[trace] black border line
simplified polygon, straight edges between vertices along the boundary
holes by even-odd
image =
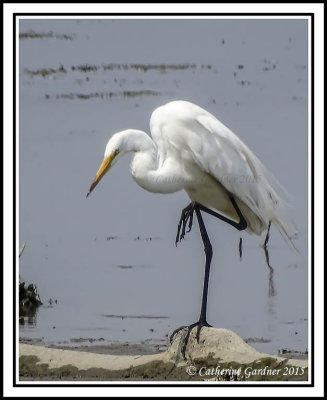
[[[120,17],[129,16],[141,16],[145,17],[152,16],[200,16],[198,17],[207,16],[214,16],[212,17],[221,16],[282,16],[309,16],[314,14],[312,13],[13,13],[14,17],[17,16],[79,16],[86,16],[84,17],[93,16],[122,16]]]
[[[14,207],[13,212],[13,337],[13,386],[16,387],[16,338],[17,335],[16,330],[16,326],[17,306],[16,302],[17,296],[16,268],[16,222],[17,205],[16,196],[16,129],[16,70],[17,72],[16,63],[16,19],[14,15],[13,20],[13,203]]]
[[[315,319],[314,310],[314,247],[314,126],[314,61],[314,19],[314,13],[311,16],[311,350],[311,370],[312,386],[314,386],[314,317]]]
[[[314,13],[13,13],[13,118],[13,200],[14,204],[13,227],[13,280],[14,284],[13,291],[14,300],[13,311],[13,331],[14,335],[13,354],[13,387],[97,387],[99,388],[116,387],[201,387],[205,388],[220,387],[282,387],[286,389],[296,387],[314,387],[314,277]],[[126,16],[137,16],[146,19],[150,16],[161,16],[165,17],[170,16],[178,17],[189,16],[200,17],[204,16],[219,17],[227,16],[231,17],[236,16],[245,16],[252,17],[263,16],[276,17],[281,16],[285,17],[300,16],[311,18],[311,128],[311,334],[311,372],[311,383],[298,383],[284,384],[278,383],[272,384],[260,384],[256,383],[240,384],[204,384],[189,383],[169,384],[152,383],[145,384],[127,383],[121,384],[113,383],[83,384],[82,380],[75,384],[64,384],[16,383],[16,376],[17,367],[16,362],[16,300],[17,286],[15,281],[16,277],[16,211],[17,206],[16,201],[16,95],[16,74],[17,70],[16,59],[16,19],[21,16],[34,16],[38,17],[43,16],[52,17],[65,16],[80,17],[97,16],[101,17],[108,16],[121,16],[122,18]]]

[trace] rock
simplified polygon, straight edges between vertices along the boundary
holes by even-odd
[[[21,320],[24,317],[32,317],[36,314],[37,309],[42,303],[36,288],[36,285],[30,284],[26,282],[20,278],[19,285],[19,315]]]
[[[186,350],[186,360],[191,361],[210,358],[219,360],[222,362],[227,362],[250,363],[261,358],[269,357],[280,361],[285,360],[285,358],[274,356],[264,353],[259,352],[249,345],[239,336],[231,330],[203,327],[200,334],[199,343],[197,343],[196,336],[196,329],[192,330]],[[176,338],[170,347],[167,352],[173,360],[181,361],[182,357],[181,352],[182,340],[185,335],[181,330]],[[293,365],[304,365],[302,361],[298,362],[300,360],[292,359]]]
[[[276,380],[274,381],[289,380],[308,381],[308,362],[304,360],[287,359],[266,354],[257,351],[247,344],[236,334],[229,330],[204,327],[201,331],[199,343],[197,343],[195,329],[191,332],[184,359],[181,353],[182,342],[185,332],[179,332],[171,346],[164,352],[152,355],[118,356],[68,350],[52,349],[44,347],[24,344],[20,344],[20,375],[32,379],[62,379],[64,375],[66,380],[86,380],[90,379],[99,380],[189,380],[249,380],[254,381]]]

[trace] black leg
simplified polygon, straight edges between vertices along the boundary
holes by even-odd
[[[183,339],[182,352],[183,357],[185,358],[185,353],[190,334],[193,328],[197,326],[197,331],[196,338],[199,343],[200,332],[202,327],[206,326],[210,327],[207,321],[207,302],[210,267],[213,254],[212,247],[201,213],[202,210],[230,224],[239,230],[246,229],[247,224],[234,199],[231,196],[231,200],[240,219],[239,223],[229,219],[205,207],[198,203],[193,202],[187,207],[183,209],[180,221],[179,222],[176,240],[176,244],[184,238],[187,224],[188,224],[188,231],[191,231],[193,220],[193,214],[195,211],[198,220],[201,236],[203,242],[205,255],[205,272],[203,290],[201,310],[199,320],[195,323],[188,326],[183,326],[175,330],[169,340],[172,342],[179,331],[183,329],[187,329],[185,338]]]
[[[177,247],[178,242],[185,238],[185,234],[191,230],[193,223],[193,214],[195,210],[195,207],[197,207],[201,210],[231,225],[240,231],[247,228],[247,223],[240,210],[235,200],[231,194],[230,199],[239,218],[239,222],[236,222],[206,207],[199,203],[191,202],[187,207],[182,210],[180,221],[179,221],[175,244]],[[188,229],[186,233],[186,227],[188,223]]]
[[[209,214],[214,216],[219,219],[225,222],[239,230],[239,231],[244,230],[247,228],[247,223],[236,202],[234,198],[230,194],[230,199],[239,218],[239,222],[236,222],[212,210],[200,204],[199,203],[199,208],[203,211]]]
[[[209,280],[210,268],[213,252],[211,243],[209,239],[201,213],[200,208],[198,204],[194,204],[192,208],[192,215],[195,210],[195,212],[198,220],[201,236],[203,242],[205,255],[205,270],[203,290],[202,301],[200,316],[199,320],[195,323],[188,326],[183,326],[175,330],[171,336],[170,341],[172,342],[175,336],[179,331],[183,329],[187,329],[186,335],[183,341],[182,349],[181,351],[184,358],[185,358],[185,353],[190,334],[193,328],[197,326],[197,332],[196,336],[198,343],[199,340],[201,328],[205,326],[209,327],[212,326],[208,324],[206,315],[207,311],[207,306],[208,286]],[[186,221],[184,225],[186,225]],[[183,226],[183,222],[181,225]]]
[[[205,271],[202,302],[200,318],[199,320],[205,322],[207,325],[206,317],[207,303],[208,285],[209,281],[210,267],[213,254],[212,247],[201,213],[198,207],[195,210],[197,217],[199,225],[201,235],[204,247],[205,257]]]

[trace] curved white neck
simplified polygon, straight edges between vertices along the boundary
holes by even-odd
[[[132,176],[139,186],[151,192],[158,193],[172,193],[180,190],[184,188],[184,181],[174,171],[179,170],[173,166],[172,160],[166,159],[164,165],[159,165],[159,161],[158,150],[151,138],[144,132],[140,131],[130,131],[126,143],[126,151],[135,153],[130,166]]]

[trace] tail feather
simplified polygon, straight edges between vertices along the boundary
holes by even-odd
[[[278,213],[275,213],[274,217],[272,219],[273,224],[274,224],[280,233],[283,238],[289,246],[291,248],[297,252],[299,253],[299,251],[295,245],[292,239],[297,235],[298,231],[298,230],[294,222],[286,211],[284,208],[282,213],[280,209]]]
[[[291,216],[291,210],[292,196],[267,168],[258,160],[257,160],[262,169],[261,184],[260,189],[263,201],[265,205],[265,212],[263,213],[263,217],[269,216],[269,220],[275,225],[283,238],[289,246],[291,248],[297,252],[299,252],[292,239],[298,232],[296,225]]]

